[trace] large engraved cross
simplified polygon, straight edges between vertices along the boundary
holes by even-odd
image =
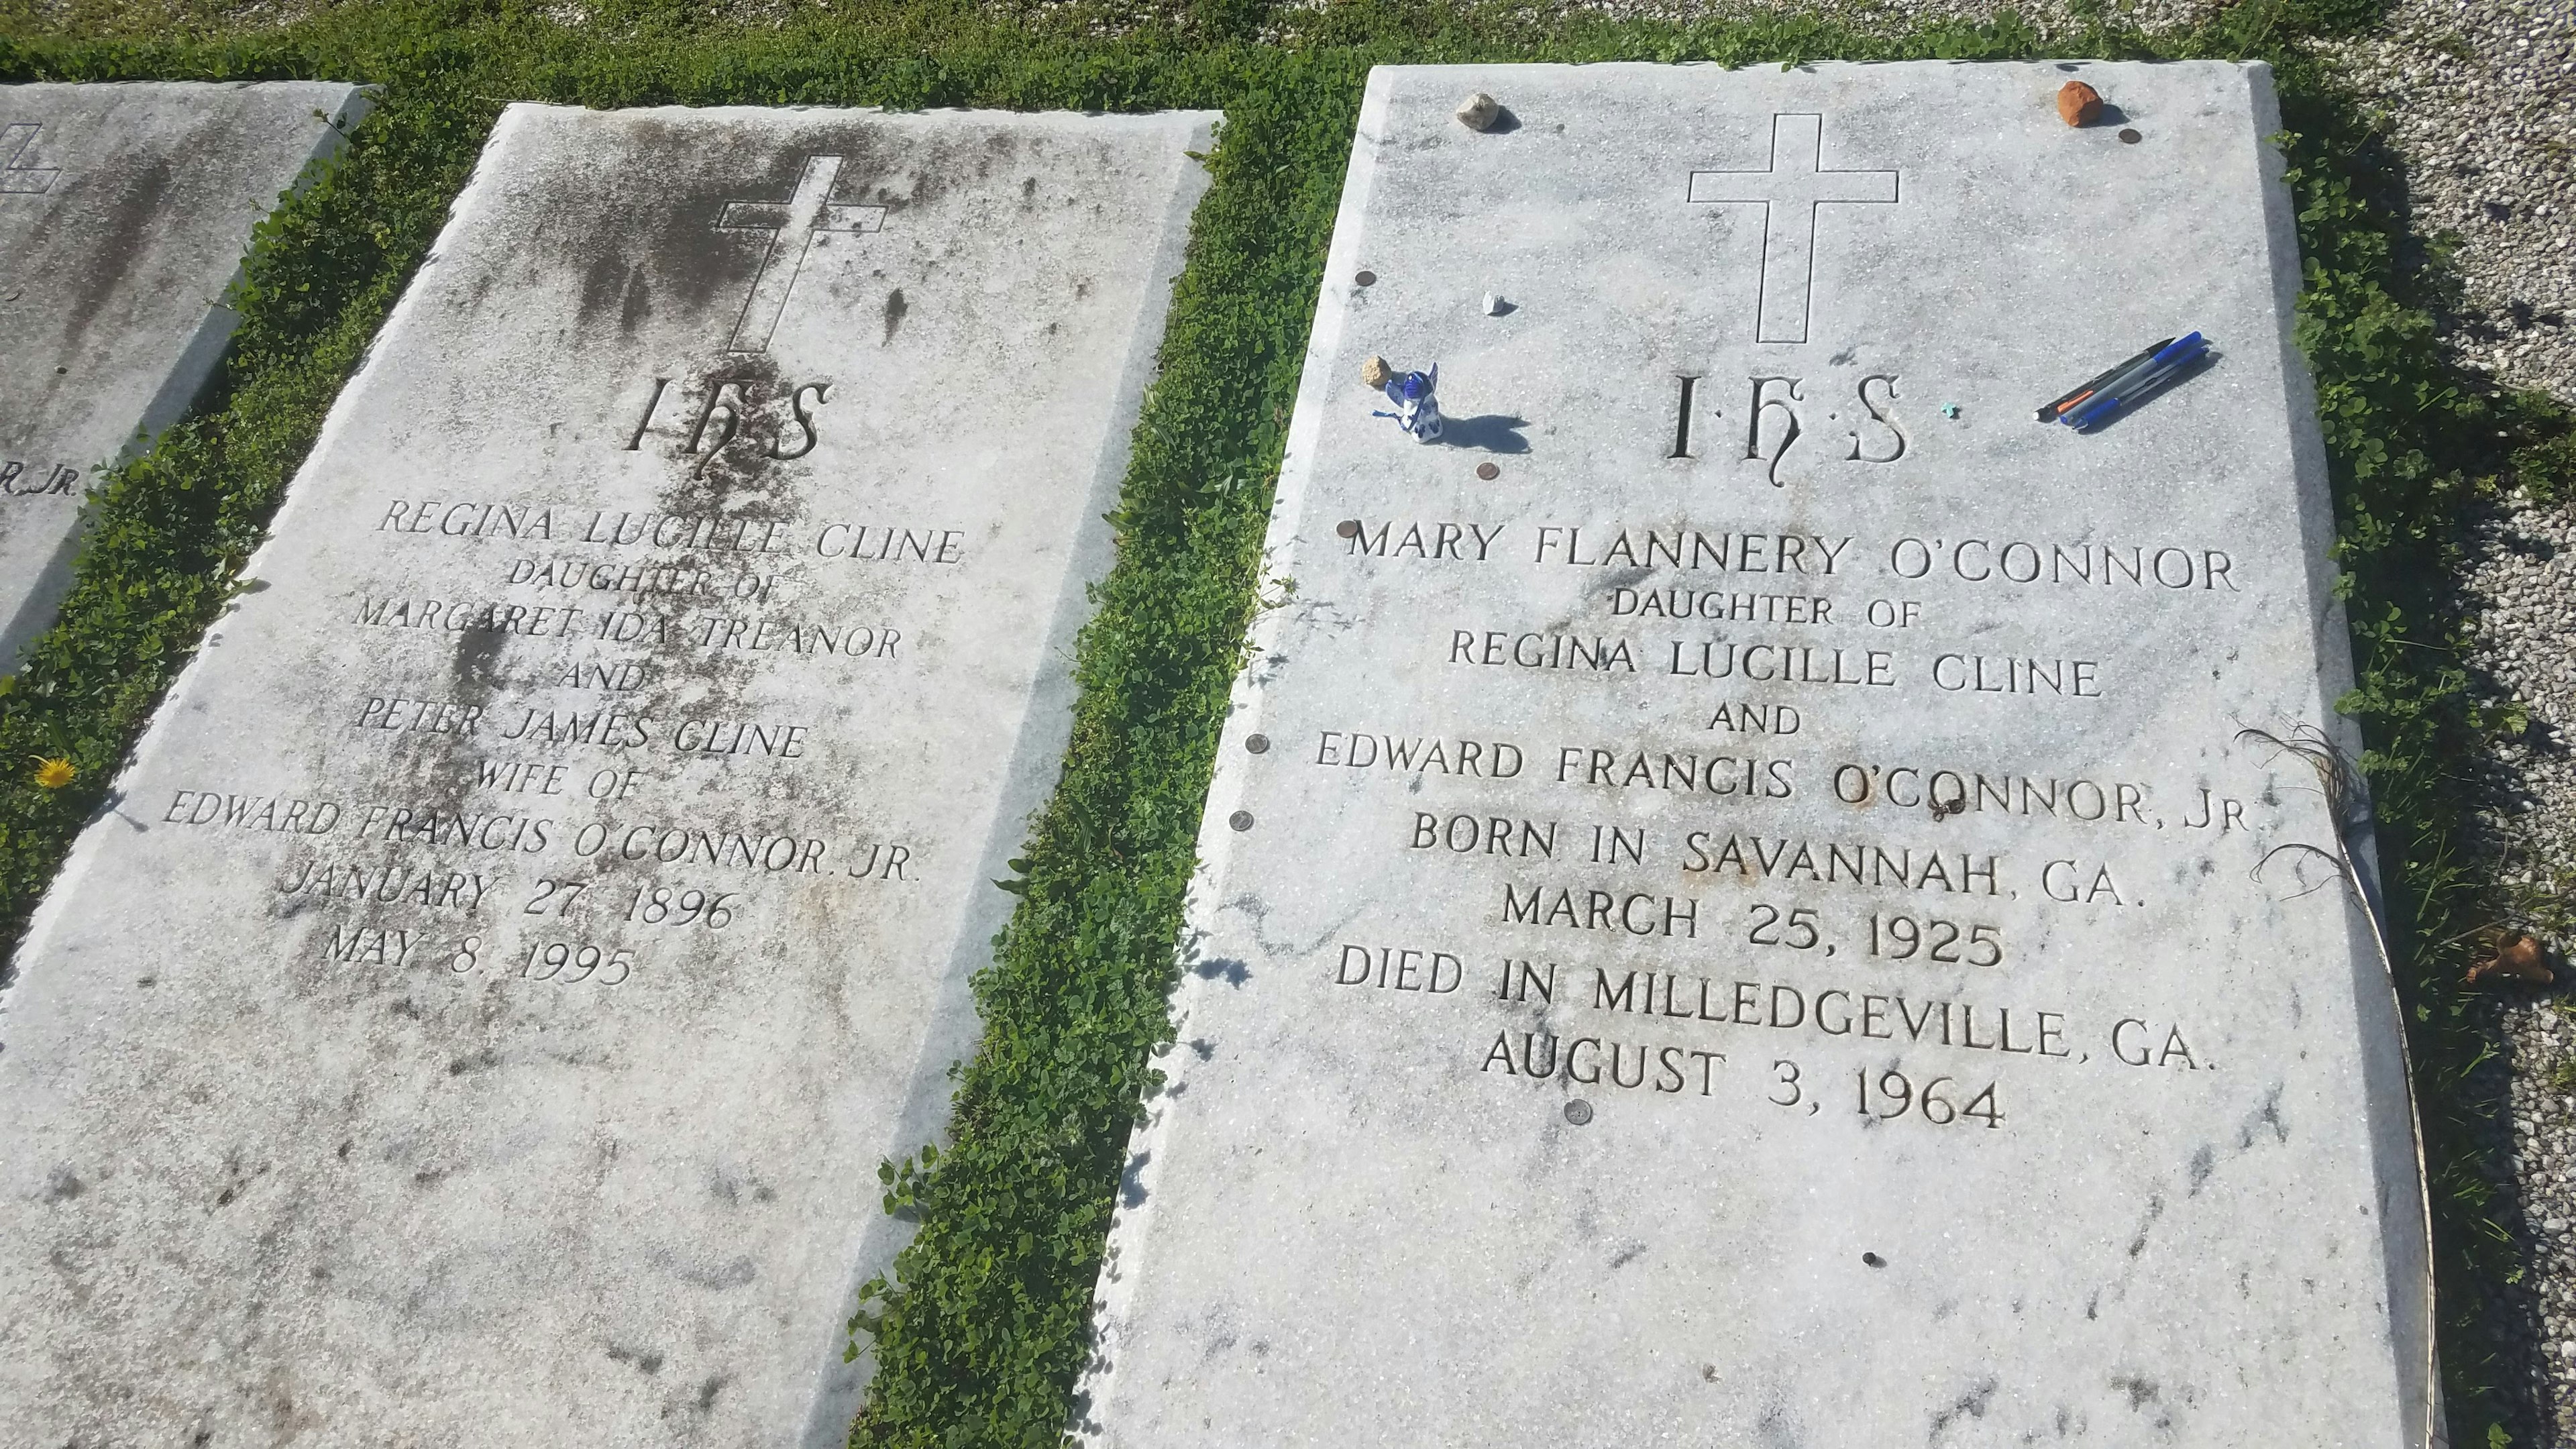
[[[1773,117],[1771,166],[1762,171],[1698,171],[1690,173],[1687,198],[1692,203],[1762,203],[1765,209],[1764,250],[1758,305],[1757,341],[1801,343],[1807,339],[1817,206],[1825,204],[1862,203],[1894,204],[1898,199],[1899,172],[1892,170],[1827,170],[1821,167],[1821,114],[1781,113]]]
[[[843,159],[836,155],[809,155],[793,194],[785,203],[745,201],[727,202],[716,225],[724,230],[769,232],[770,244],[725,351],[735,353],[765,353],[811,243],[822,232],[866,233],[881,230],[886,208],[833,203],[828,199]]]

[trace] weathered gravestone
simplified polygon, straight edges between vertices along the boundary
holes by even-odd
[[[1745,71],[1653,67],[1380,69],[1364,107],[1270,540],[1293,600],[1266,616],[1219,756],[1168,1085],[1134,1147],[1083,1420],[1104,1445],[1790,1445],[2420,1442],[2427,1415],[2424,1230],[2390,985],[2335,862],[2336,826],[2307,765],[2239,731],[2347,733],[2330,710],[2349,677],[2311,389],[2289,339],[2297,260],[2268,73],[2258,66],[1919,65]],[[2211,366],[2094,435],[2032,421],[2038,405],[2149,341],[2200,328],[2220,352]],[[1370,356],[1439,372],[1446,434],[1427,446],[1400,435],[1358,376]],[[2122,113],[2071,131],[2051,103],[2074,72]],[[1507,112],[1483,135],[1450,118],[1478,90]]]
[[[597,113],[521,105],[506,112],[446,232],[338,405],[249,572],[258,585],[214,632],[39,914],[0,1019],[0,1420],[44,1442],[402,1442],[492,1445],[841,1442],[859,1375],[840,1361],[853,1288],[892,1252],[875,1171],[934,1136],[974,1022],[965,989],[1010,901],[991,887],[1054,775],[1067,728],[1069,640],[1109,551],[1105,525],[1180,254],[1213,118],[738,110]]]
[[[23,645],[52,624],[79,541],[82,497],[95,470],[120,460],[178,417],[212,374],[238,318],[221,300],[260,222],[313,159],[330,153],[368,105],[364,92],[345,84],[28,84],[0,87],[0,328],[10,340],[0,371],[0,670],[12,669]]]

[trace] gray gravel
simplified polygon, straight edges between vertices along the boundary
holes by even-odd
[[[2490,1323],[2503,1350],[2494,1378],[2510,1402],[2512,1417],[2506,1426],[2516,1447],[2576,1444],[2576,1079],[2576,1027],[2563,1003],[2506,1006],[2499,1014],[2513,1081],[2510,1167],[2496,1184],[2511,1207],[2499,1217],[2515,1232],[2528,1273],[2522,1282],[2510,1286]]]
[[[2530,713],[2529,727],[2476,764],[2486,799],[2472,845],[2501,876],[2504,920],[2540,934],[2563,952],[2576,944],[2576,763],[2568,752],[2576,737],[2576,509],[2539,507],[2514,498],[2481,526],[2463,603],[2477,618],[2478,642],[2470,661],[2486,703],[2520,702]],[[2562,966],[2557,990],[2500,992],[2485,1008],[2502,1052],[2472,1089],[2505,1094],[2510,1104],[2509,1137],[2487,1144],[2497,1156],[2497,1220],[2512,1232],[2527,1275],[2495,1305],[2489,1326],[2505,1352],[2495,1378],[2513,1401],[2515,1446],[2576,1444],[2576,1015],[2566,989],[2572,978]]]
[[[2418,236],[2459,239],[2453,263],[2467,285],[2471,310],[2452,334],[2463,360],[2513,386],[2543,390],[2576,404],[2576,0],[2399,0],[2385,35],[2326,47],[2326,54],[2355,86],[2382,106],[2409,169]]]
[[[2477,531],[2465,602],[2476,618],[2477,642],[2470,658],[2482,704],[2520,703],[2531,719],[2519,737],[2500,742],[2481,769],[2489,801],[2478,823],[2484,853],[2499,860],[2506,885],[2520,893],[2553,891],[2559,874],[2576,866],[2576,759],[2568,752],[2576,740],[2576,508],[2537,506],[2517,495]],[[2548,911],[2547,898],[2525,899],[2524,909]]]

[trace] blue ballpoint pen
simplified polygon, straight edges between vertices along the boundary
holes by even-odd
[[[2059,420],[2081,431],[2104,421],[2125,406],[2134,405],[2204,354],[2207,346],[2200,333],[2195,332],[2178,339],[2102,387],[2078,406],[2069,409]]]
[[[2081,431],[2108,418],[2125,404],[2134,404],[2205,354],[2207,345],[2201,334],[2195,331],[2176,340],[2122,375],[2096,390],[2094,396],[2065,412],[2059,420]]]

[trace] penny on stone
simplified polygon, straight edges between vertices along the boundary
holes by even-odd
[[[1373,271],[1367,270],[1357,272],[1354,278],[1356,285],[1365,288],[1373,285],[1377,280],[1377,276]]]
[[[2125,128],[2117,133],[2120,141],[2126,144],[2138,144],[2142,138],[2141,133],[2133,128]]]
[[[1497,465],[1491,462],[1479,463],[1475,471],[1479,479],[1489,481],[1496,479],[1499,475],[1499,469]]]
[[[1338,523],[1335,530],[1337,536],[1346,539],[1355,537],[1362,531],[1362,523],[1356,519],[1345,519]]]

